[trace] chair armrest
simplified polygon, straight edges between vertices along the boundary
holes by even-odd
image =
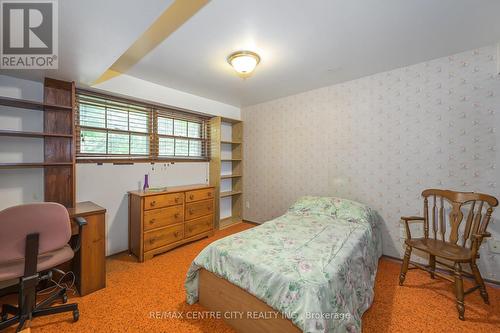
[[[408,223],[409,221],[413,221],[424,222],[425,220],[425,218],[424,217],[414,216],[409,216],[407,217],[403,216],[402,215],[401,220],[403,220],[405,224],[406,235],[407,239],[411,239],[411,232]]]
[[[472,238],[476,238],[479,239],[491,237],[491,233],[487,232],[482,232],[484,233],[476,234],[478,233],[472,234]]]
[[[77,223],[79,230],[77,241],[75,246],[73,249],[74,252],[78,252],[80,250],[81,244],[81,239],[82,235],[83,227],[88,224],[88,223],[85,218],[81,217],[77,217],[73,220]]]

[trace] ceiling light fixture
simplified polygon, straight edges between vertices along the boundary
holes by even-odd
[[[228,56],[227,61],[234,69],[240,77],[245,78],[250,76],[260,61],[259,55],[254,52],[248,51],[238,51],[233,53]]]

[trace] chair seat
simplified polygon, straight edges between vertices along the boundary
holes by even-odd
[[[57,266],[72,259],[74,255],[73,251],[69,245],[65,245],[64,247],[53,251],[47,252],[38,256],[37,273]],[[6,262],[0,264],[0,281],[18,278],[24,276],[24,259],[15,260]]]
[[[439,257],[440,257],[454,261],[467,261],[471,259],[472,254],[471,250],[457,245],[452,243],[440,240],[435,239],[423,238],[418,238],[414,239],[406,240],[406,244],[412,247]]]

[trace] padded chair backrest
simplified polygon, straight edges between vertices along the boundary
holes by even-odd
[[[57,203],[33,203],[8,208],[0,212],[0,263],[24,258],[25,254],[26,236],[33,233],[39,233],[39,249],[38,253],[41,254],[61,248],[69,242],[71,235],[71,229],[69,216],[65,207]]]

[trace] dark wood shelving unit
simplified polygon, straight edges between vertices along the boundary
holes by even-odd
[[[44,168],[44,201],[51,202],[57,202],[69,208],[75,206],[75,165],[76,159],[74,117],[75,97],[75,87],[74,82],[68,82],[45,78],[44,83],[44,101],[42,102],[6,97],[0,97],[0,106],[5,106],[28,110],[43,111],[43,132],[6,130],[0,130],[0,136],[43,138],[44,160],[40,162],[6,162],[0,163],[0,169],[35,168]]]
[[[47,108],[51,110],[68,111],[72,111],[74,106],[69,106],[53,104],[35,101],[5,97],[1,96],[0,99],[0,105],[18,108],[34,110],[43,111]]]

